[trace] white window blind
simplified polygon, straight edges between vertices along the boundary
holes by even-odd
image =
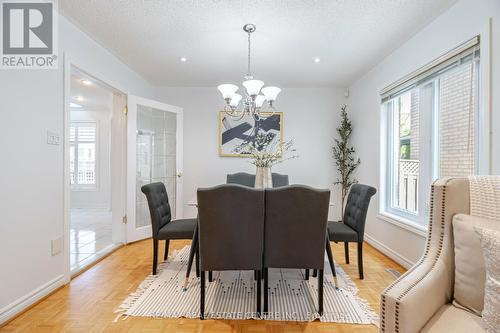
[[[409,90],[442,73],[471,60],[473,58],[479,58],[479,48],[480,40],[479,36],[475,36],[475,37],[467,41],[413,72],[382,89],[380,93],[383,102],[385,102],[404,92]]]

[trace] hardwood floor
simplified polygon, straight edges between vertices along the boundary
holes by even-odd
[[[149,274],[151,269],[152,247],[151,240],[145,240],[121,248],[82,274],[73,279],[72,282],[8,323],[0,328],[0,332],[34,332],[38,333],[75,332],[202,332],[267,332],[271,333],[290,332],[377,332],[377,328],[372,325],[353,325],[315,322],[307,323],[248,320],[244,321],[184,319],[159,319],[132,317],[114,322],[116,315],[114,311],[130,292],[135,291],[139,283]],[[331,243],[335,259],[350,276],[359,288],[360,296],[366,299],[378,313],[379,307],[379,296],[382,290],[395,279],[385,268],[393,268],[400,272],[404,272],[403,268],[367,244],[364,247],[365,280],[359,280],[356,262],[356,246],[350,245],[351,264],[345,264],[342,244]],[[171,241],[170,249],[180,249],[190,243],[187,241]]]

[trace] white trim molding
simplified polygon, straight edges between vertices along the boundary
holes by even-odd
[[[58,288],[65,284],[65,278],[63,273],[52,280],[43,285],[8,305],[0,310],[0,325],[1,325],[8,321],[27,308],[45,297],[51,293]]]
[[[427,228],[414,222],[392,214],[385,212],[381,212],[376,216],[379,220],[390,223],[400,228],[408,231],[425,238],[427,236],[428,230]]]
[[[365,233],[364,238],[365,241],[379,251],[405,268],[408,269],[414,266],[415,262],[412,261],[393,250],[369,235]]]

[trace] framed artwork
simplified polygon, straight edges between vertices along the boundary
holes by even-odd
[[[229,157],[244,157],[249,154],[249,150],[251,145],[260,151],[275,149],[278,144],[282,143],[283,139],[283,112],[271,113],[261,113],[261,117],[256,117],[252,115],[245,115],[240,119],[235,119],[228,115],[224,112],[220,110],[219,137],[219,155]]]

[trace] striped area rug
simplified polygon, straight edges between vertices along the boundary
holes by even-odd
[[[256,319],[298,321],[312,321],[318,319],[322,322],[332,322],[358,324],[378,324],[378,316],[370,307],[367,302],[358,296],[356,286],[345,272],[338,266],[336,267],[339,289],[335,288],[331,271],[327,262],[325,262],[324,287],[324,313],[321,317],[317,312],[317,279],[312,277],[308,281],[304,280],[304,270],[290,269],[269,269],[269,312],[262,318],[256,317],[256,284],[252,271],[238,272],[214,272],[214,282],[207,282],[205,313],[206,318],[219,319]],[[121,316],[123,320],[130,316],[139,316],[161,318],[199,318],[200,283],[193,270],[187,291],[183,291],[183,285],[189,252],[189,247],[185,247],[160,265],[157,275],[147,277],[134,293],[130,294],[117,310],[117,321]]]

